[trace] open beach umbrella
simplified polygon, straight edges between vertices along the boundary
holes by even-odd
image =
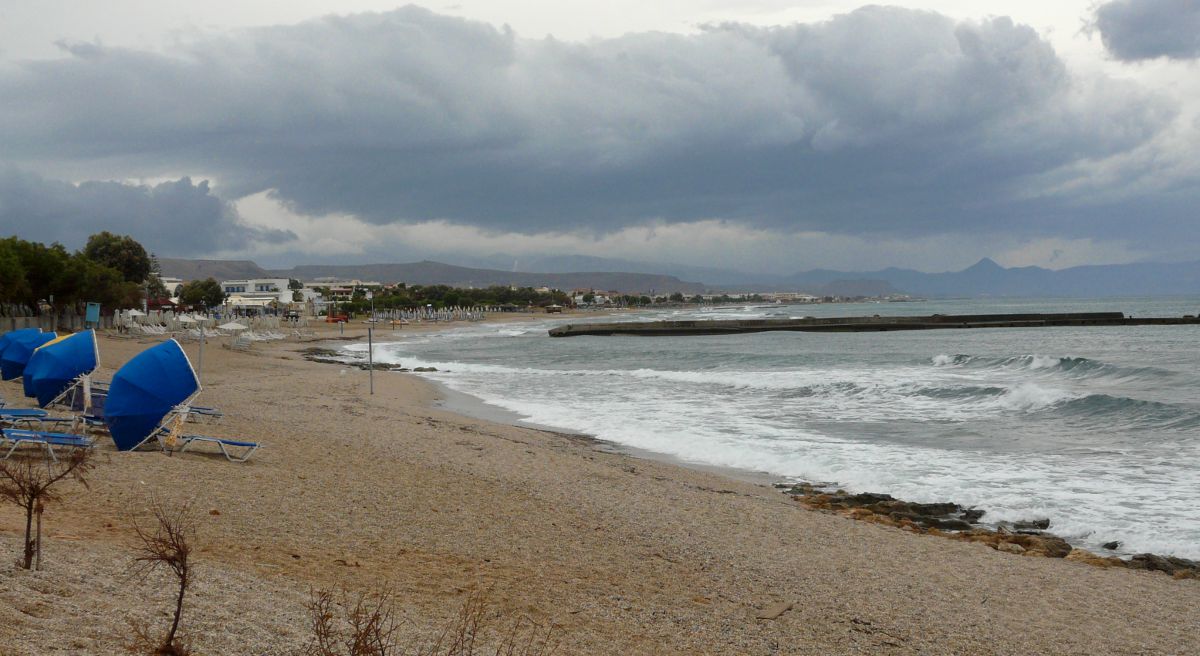
[[[219,329],[226,330],[236,331],[241,330],[245,330],[249,327],[235,322],[228,322],[218,326]]]
[[[26,395],[36,397],[39,406],[45,407],[73,385],[83,376],[91,374],[99,365],[98,347],[94,330],[89,330],[58,338],[37,349],[26,366],[23,376]]]
[[[38,334],[42,332],[40,328],[35,327],[10,331],[0,336],[0,354],[1,356],[5,348],[16,338],[26,335]]]
[[[118,449],[122,451],[132,450],[157,430],[167,415],[177,406],[185,403],[200,391],[200,383],[183,349],[175,340],[171,339],[144,351],[130,360],[114,374],[109,389],[104,412],[109,431]]]
[[[38,347],[56,338],[56,333],[50,332],[15,334],[0,355],[0,377],[4,380],[12,380],[22,375],[28,361]]]

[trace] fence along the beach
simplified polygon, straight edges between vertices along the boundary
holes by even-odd
[[[97,326],[88,325],[83,315],[69,314],[54,315],[46,314],[38,316],[0,316],[0,334],[14,330],[29,328],[40,328],[44,331],[61,330],[76,332],[91,327],[97,327],[103,329],[113,328],[115,324],[113,316],[101,316]]]

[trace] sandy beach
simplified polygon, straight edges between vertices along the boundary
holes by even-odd
[[[218,424],[194,426],[197,432],[261,441],[265,446],[246,464],[230,463],[211,453],[117,453],[105,437],[87,489],[65,484],[66,500],[47,509],[44,572],[15,569],[23,519],[13,505],[0,510],[0,594],[0,655],[119,654],[131,619],[165,624],[171,597],[164,580],[130,576],[131,517],[144,513],[152,497],[193,504],[199,523],[199,582],[183,620],[202,654],[282,654],[303,644],[307,629],[304,605],[312,588],[392,589],[411,635],[425,638],[452,618],[471,588],[489,588],[494,612],[554,626],[563,654],[1200,654],[1200,580],[1175,580],[1160,573],[1102,569],[1063,560],[1022,556],[807,510],[766,483],[615,452],[586,438],[466,417],[437,407],[438,389],[416,375],[376,371],[374,396],[367,396],[367,371],[305,361],[299,351],[322,343],[288,341],[237,352],[211,343],[205,348],[201,404],[219,407],[227,416]],[[154,341],[101,337],[102,379]],[[24,403],[18,381],[0,384],[0,392],[13,406]],[[792,607],[771,620],[756,617],[781,602]],[[195,363],[199,346],[187,341],[183,346]],[[345,331],[351,339],[365,332],[356,324]]]

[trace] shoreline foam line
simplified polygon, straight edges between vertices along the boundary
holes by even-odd
[[[1121,312],[1090,312],[1086,313],[1046,313],[960,315],[840,317],[793,319],[711,320],[568,324],[551,329],[548,334],[553,337],[633,335],[638,336],[675,336],[737,334],[776,331],[824,332],[871,332],[915,330],[1000,328],[1091,327],[1163,325],[1200,325],[1200,318],[1192,314],[1179,317],[1127,317]]]

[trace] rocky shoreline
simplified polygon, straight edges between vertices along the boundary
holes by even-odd
[[[985,525],[981,521],[986,511],[975,508],[965,508],[954,502],[920,503],[901,500],[886,494],[872,493],[851,494],[830,484],[802,482],[798,483],[777,483],[776,487],[806,508],[897,528],[911,532],[982,544],[998,551],[1022,556],[1060,558],[1105,568],[1122,568],[1164,572],[1178,579],[1200,579],[1200,562],[1182,558],[1146,553],[1132,555],[1128,558],[1100,555],[1071,545],[1064,539],[1049,532],[1050,520],[1041,519]],[[1120,543],[1110,542],[1103,546],[1109,549],[1119,548]]]
[[[369,363],[358,357],[349,360],[345,353],[333,349],[318,347],[309,347],[300,351],[304,359],[311,362],[326,364],[332,364],[347,367],[354,367],[361,370],[368,370],[402,372],[438,372],[435,367],[425,367],[407,368],[392,364],[376,363]]]
[[[1147,553],[1135,554],[1127,558],[1101,555],[1072,545],[1064,539],[1049,532],[1050,519],[1034,519],[988,525],[983,523],[984,510],[964,507],[954,502],[920,503],[897,499],[887,494],[873,493],[850,494],[829,483],[800,482],[796,483],[776,483],[776,487],[806,508],[897,528],[911,532],[982,544],[995,550],[1016,555],[1065,559],[1104,568],[1122,568],[1164,572],[1178,579],[1200,579],[1200,561]],[[345,352],[323,347],[309,347],[299,351],[303,358],[312,362],[357,368],[399,372],[437,372],[433,367],[406,368],[393,364],[367,363],[364,356],[348,356]],[[1119,549],[1120,542],[1111,542],[1104,545],[1108,549]]]

